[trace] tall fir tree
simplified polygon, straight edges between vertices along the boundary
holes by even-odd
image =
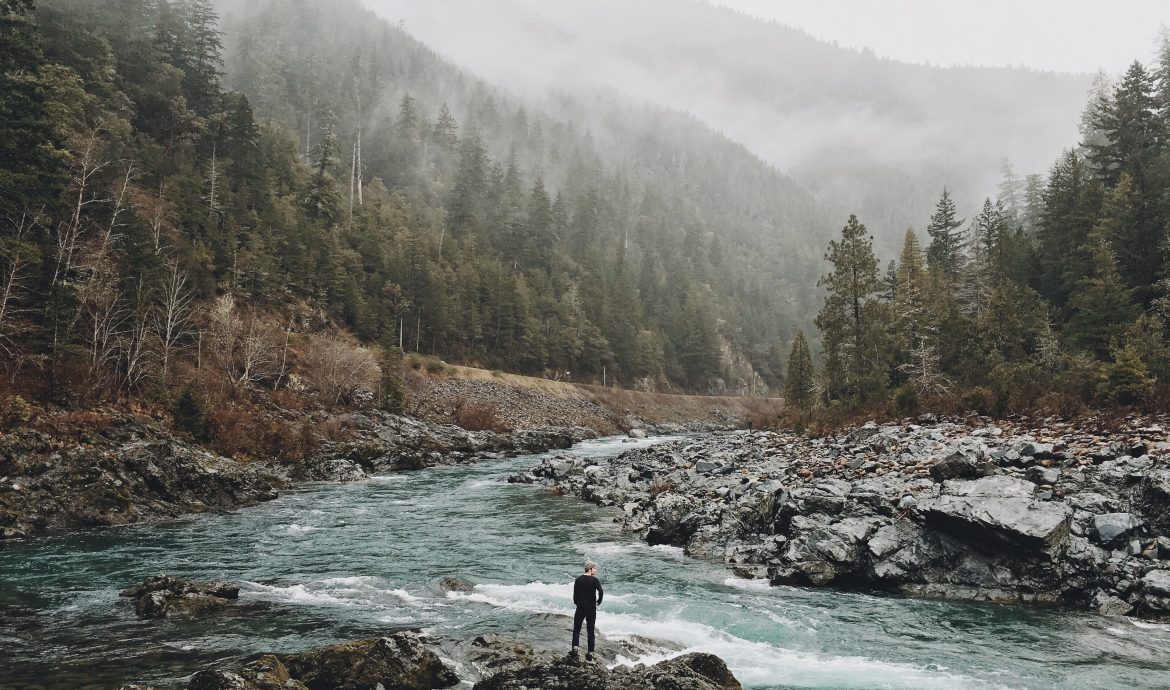
[[[927,227],[927,233],[930,239],[926,254],[927,264],[932,273],[944,284],[955,286],[963,267],[967,239],[963,229],[966,220],[958,218],[956,205],[948,192],[945,188]]]
[[[856,216],[851,216],[842,231],[841,239],[830,242],[825,258],[833,269],[818,282],[826,291],[825,302],[816,319],[816,324],[821,331],[824,345],[827,392],[831,399],[842,399],[863,404],[878,396],[885,385],[887,373],[883,364],[888,354],[884,349],[882,306],[877,297],[883,287],[872,245],[872,238]]]
[[[808,410],[813,407],[816,397],[816,389],[815,374],[810,349],[803,330],[798,330],[792,344],[787,364],[784,392],[786,405],[793,407],[799,410]]]

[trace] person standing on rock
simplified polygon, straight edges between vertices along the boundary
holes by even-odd
[[[575,579],[573,597],[576,608],[573,631],[571,656],[577,657],[582,622],[586,622],[587,626],[588,650],[586,660],[592,661],[595,648],[595,626],[598,606],[602,603],[603,591],[600,581],[596,576],[597,570],[597,565],[590,561],[585,564],[584,574]]]

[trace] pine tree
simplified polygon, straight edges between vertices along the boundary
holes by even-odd
[[[450,112],[446,103],[442,103],[436,121],[432,129],[432,136],[436,142],[442,147],[450,151],[454,150],[458,143],[458,124]]]
[[[1092,180],[1085,159],[1075,151],[1070,150],[1052,167],[1043,197],[1043,208],[1037,236],[1041,273],[1038,283],[1040,294],[1062,309],[1066,305],[1071,290],[1091,269],[1089,258],[1080,254],[1095,223],[1100,203],[1100,185]]]
[[[886,373],[883,362],[887,353],[883,351],[884,339],[881,333],[882,313],[876,296],[882,289],[877,260],[872,247],[872,238],[855,216],[850,216],[839,241],[831,241],[825,258],[834,269],[818,282],[826,291],[825,303],[815,320],[824,341],[826,379],[830,398],[865,402],[879,395],[885,384]]]
[[[1105,143],[1089,145],[1089,157],[1099,175],[1109,187],[1115,184],[1123,173],[1129,173],[1139,184],[1143,184],[1152,167],[1161,135],[1155,110],[1154,80],[1141,63],[1135,61],[1127,71],[1114,92],[1111,101],[1099,110],[1095,127],[1105,136]]]
[[[187,25],[186,38],[189,43],[186,48],[186,78],[185,82],[188,99],[197,113],[206,116],[219,111],[221,94],[220,81],[222,62],[222,36],[218,29],[218,17],[212,0],[185,0],[185,12]]]
[[[793,342],[788,359],[785,383],[785,404],[800,410],[809,410],[815,402],[816,394],[815,374],[810,350],[803,330],[799,330]]]
[[[964,251],[966,247],[966,237],[962,228],[966,220],[957,218],[957,209],[947,190],[945,188],[927,227],[927,233],[930,239],[926,254],[927,264],[932,273],[937,276],[942,283],[952,286],[956,284],[964,263]]]
[[[332,109],[328,107],[321,117],[321,141],[313,148],[314,170],[305,204],[310,218],[332,226],[341,216],[341,201],[333,179],[333,171],[339,163],[340,153],[336,128],[336,117]]]
[[[1089,236],[1087,252],[1092,258],[1092,273],[1077,282],[1077,289],[1069,299],[1073,314],[1066,328],[1066,338],[1071,344],[1104,359],[1109,353],[1111,342],[1126,326],[1137,318],[1138,310],[1118,272],[1118,263],[1112,247],[1112,238],[1118,228],[1108,213]],[[1128,184],[1123,184],[1111,194],[1107,208],[1125,204]]]

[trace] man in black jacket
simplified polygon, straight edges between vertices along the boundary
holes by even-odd
[[[597,606],[602,603],[603,595],[603,590],[600,582],[596,576],[597,570],[597,565],[590,561],[585,564],[585,573],[576,579],[574,585],[574,602],[576,609],[574,620],[571,655],[575,657],[578,653],[580,632],[583,621],[587,623],[588,649],[586,659],[592,662],[595,648],[595,627],[597,611]]]

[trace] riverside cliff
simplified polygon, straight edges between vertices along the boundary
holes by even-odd
[[[790,433],[718,434],[632,451],[602,465],[569,458],[550,458],[512,481],[545,483],[562,492],[621,510],[618,520],[653,544],[673,544],[696,556],[722,559],[740,575],[769,579],[773,584],[872,589],[946,598],[1070,606],[1114,615],[1170,616],[1170,449],[1164,425],[1134,418],[1099,430],[1049,421],[1043,425],[940,422],[928,416],[914,423],[890,425],[867,424],[835,438],[811,439]]]

